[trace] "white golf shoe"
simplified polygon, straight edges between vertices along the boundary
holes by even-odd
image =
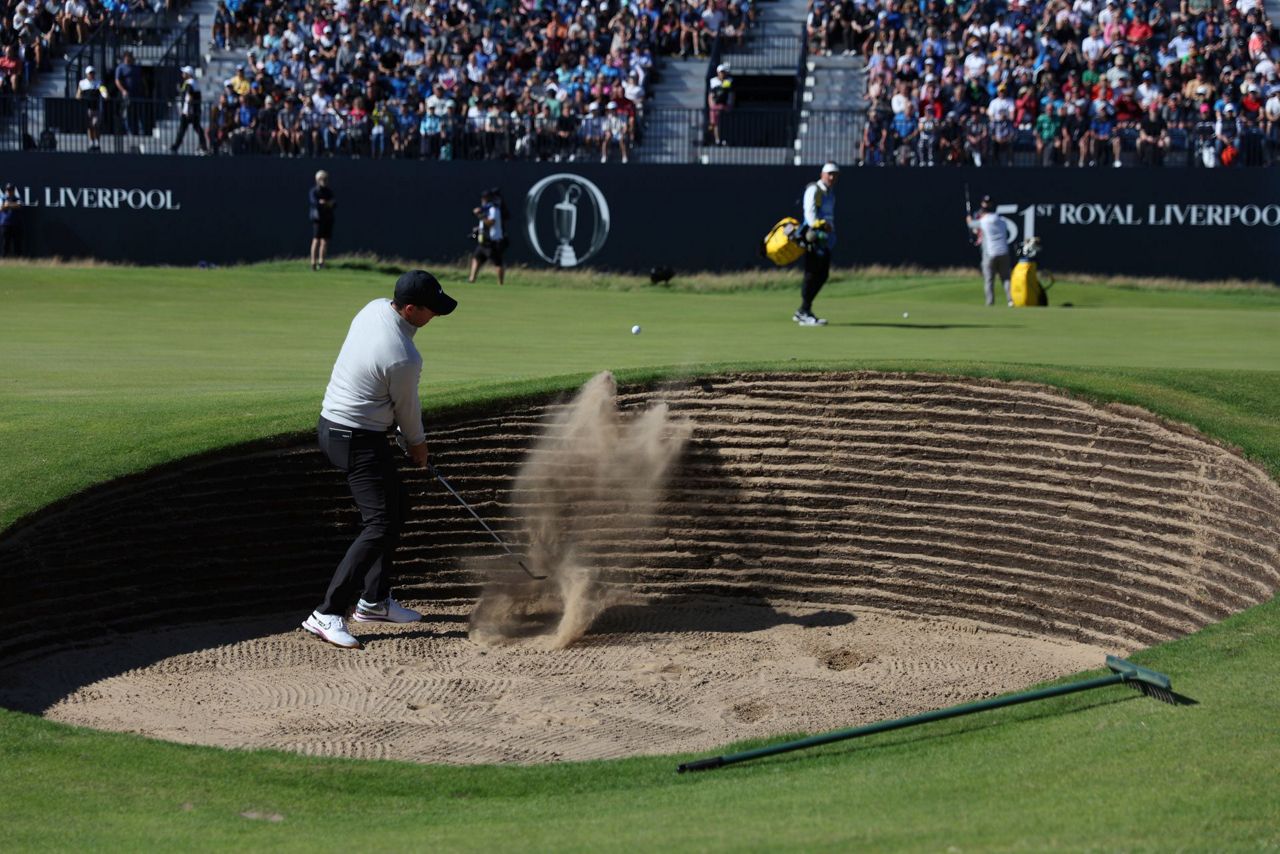
[[[342,616],[313,612],[302,624],[303,629],[330,643],[343,648],[354,649],[362,648],[360,641],[350,634]]]
[[[423,615],[398,603],[393,597],[378,603],[370,603],[363,599],[359,600],[357,607],[353,615],[353,619],[358,622],[375,622],[408,623],[421,621]]]

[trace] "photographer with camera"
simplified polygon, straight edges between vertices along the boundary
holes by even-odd
[[[508,244],[505,227],[509,212],[498,188],[490,188],[481,194],[480,204],[472,210],[478,221],[471,234],[478,244],[472,258],[468,282],[473,284],[481,267],[486,261],[491,260],[496,271],[499,285],[504,284],[503,254]]]

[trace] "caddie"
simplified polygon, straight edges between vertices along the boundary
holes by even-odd
[[[802,200],[803,224],[808,227],[808,238],[804,261],[804,271],[801,307],[793,314],[793,320],[802,326],[825,326],[827,321],[814,315],[812,308],[813,301],[828,279],[836,236],[835,227],[835,187],[840,171],[837,164],[828,161],[822,168],[819,179],[806,187]]]

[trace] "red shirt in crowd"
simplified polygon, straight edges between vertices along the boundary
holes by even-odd
[[[1038,111],[1038,101],[1034,92],[1028,91],[1018,97],[1015,103],[1015,124],[1020,126],[1034,122]]]
[[[1135,18],[1128,26],[1125,36],[1127,41],[1132,44],[1139,45],[1144,45],[1153,37],[1153,28],[1142,18]]]
[[[1141,118],[1142,112],[1131,91],[1125,91],[1114,99],[1115,113],[1116,122],[1132,122]]]

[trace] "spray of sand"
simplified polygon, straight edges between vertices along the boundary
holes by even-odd
[[[657,404],[635,415],[619,413],[616,402],[616,384],[611,373],[604,372],[591,379],[564,409],[551,419],[523,464],[515,485],[515,506],[522,512],[521,539],[532,571],[550,576],[546,581],[531,581],[507,572],[489,579],[471,616],[470,637],[481,644],[528,643],[549,648],[565,648],[581,637],[604,608],[626,599],[626,556],[603,552],[604,543],[616,543],[619,527],[639,534],[651,524],[669,476],[692,432],[689,422],[672,419],[665,404]]]

